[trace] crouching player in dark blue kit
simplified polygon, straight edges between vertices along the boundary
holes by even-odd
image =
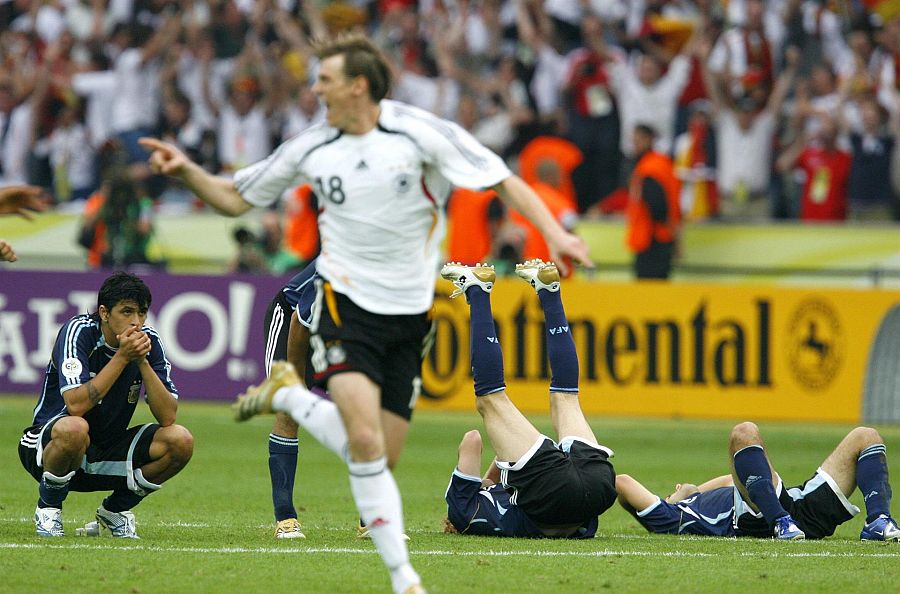
[[[519,411],[506,394],[501,348],[496,333],[490,302],[495,275],[493,268],[485,265],[471,267],[452,263],[444,266],[440,274],[458,287],[453,296],[464,293],[471,309],[471,356],[477,408],[483,419],[496,458],[483,479],[480,472],[482,443],[479,431],[468,431],[460,444],[458,464],[452,475],[446,495],[448,514],[445,531],[466,534],[523,537],[590,538],[595,534],[599,517],[616,499],[614,470],[608,459],[613,452],[598,443],[582,412],[578,398],[578,366],[577,355],[561,300],[559,274],[555,265],[533,260],[517,266],[516,273],[535,288],[545,316],[548,352],[552,375],[550,390],[551,416],[558,442],[540,433]]]
[[[130,510],[188,464],[193,450],[193,438],[186,428],[176,424],[177,391],[170,377],[171,367],[157,331],[144,324],[151,301],[151,293],[141,278],[120,271],[106,279],[99,291],[97,313],[74,316],[60,329],[46,373],[43,391],[35,409],[32,425],[26,429],[19,443],[19,456],[24,467],[39,483],[39,498],[34,516],[38,536],[64,536],[62,505],[70,490],[84,492],[112,490],[96,511],[97,524],[85,526],[91,534],[108,531],[115,537],[137,538],[134,515]],[[128,427],[143,388],[148,407],[158,423]]]
[[[838,526],[854,517],[860,510],[847,499],[858,487],[863,494],[866,510],[866,522],[860,534],[860,541],[900,541],[900,529],[890,513],[891,494],[884,442],[876,429],[860,427],[851,430],[805,484],[791,488],[785,487],[769,461],[758,427],[754,423],[744,422],[734,427],[731,434],[732,475],[721,476],[701,485],[677,485],[675,493],[662,500],[629,475],[617,475],[616,484],[620,502],[649,532],[734,537],[766,537],[784,540],[819,539],[832,535]]]

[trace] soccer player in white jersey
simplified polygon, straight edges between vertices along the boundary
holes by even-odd
[[[141,141],[152,153],[149,161],[154,171],[178,177],[203,200],[225,215],[238,216],[254,206],[269,206],[285,191],[307,181],[313,184],[321,205],[319,220],[322,248],[316,269],[321,278],[311,334],[315,380],[324,385],[337,405],[346,431],[351,488],[358,508],[389,571],[395,592],[422,592],[421,580],[410,564],[403,534],[401,498],[385,458],[385,433],[395,430],[380,413],[380,395],[404,385],[413,403],[419,391],[421,343],[428,330],[438,264],[438,247],[443,234],[443,208],[452,185],[475,189],[493,188],[507,205],[519,211],[540,230],[558,263],[566,258],[591,266],[585,242],[561,228],[534,192],[495,155],[458,126],[419,109],[384,98],[390,87],[390,66],[371,42],[361,35],[349,35],[323,43],[317,49],[320,70],[313,90],[328,109],[325,123],[311,127],[284,143],[269,158],[236,172],[233,180],[214,176],[197,166],[175,147],[152,138]],[[275,395],[276,404],[282,397],[299,398],[300,390],[290,389]]]

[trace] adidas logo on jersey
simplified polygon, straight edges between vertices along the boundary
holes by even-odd
[[[492,343],[499,343],[499,340],[495,337],[486,337],[487,341],[491,342]]]
[[[553,335],[564,333],[566,333],[570,330],[568,326],[559,326],[561,327],[551,328],[549,330],[550,334]]]
[[[369,168],[365,160],[360,160],[357,165],[356,164],[355,170],[368,170]]]

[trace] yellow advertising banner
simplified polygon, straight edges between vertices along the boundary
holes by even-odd
[[[644,282],[620,284],[570,280],[563,283],[563,300],[571,331],[579,357],[582,406],[586,413],[667,417],[776,419],[857,422],[861,419],[864,383],[868,362],[879,328],[888,321],[891,310],[900,307],[900,291],[840,290]],[[542,312],[534,290],[519,280],[499,279],[492,293],[493,312],[504,357],[507,392],[522,411],[547,412],[550,374]],[[422,408],[474,411],[474,395],[470,370],[469,311],[464,298],[448,299],[452,286],[439,280],[435,307],[436,339],[424,365]],[[900,360],[897,352],[878,355]]]

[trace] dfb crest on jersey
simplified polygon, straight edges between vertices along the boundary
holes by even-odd
[[[394,191],[400,194],[403,194],[409,191],[412,187],[413,180],[412,175],[405,173],[401,173],[394,178],[393,183]]]

